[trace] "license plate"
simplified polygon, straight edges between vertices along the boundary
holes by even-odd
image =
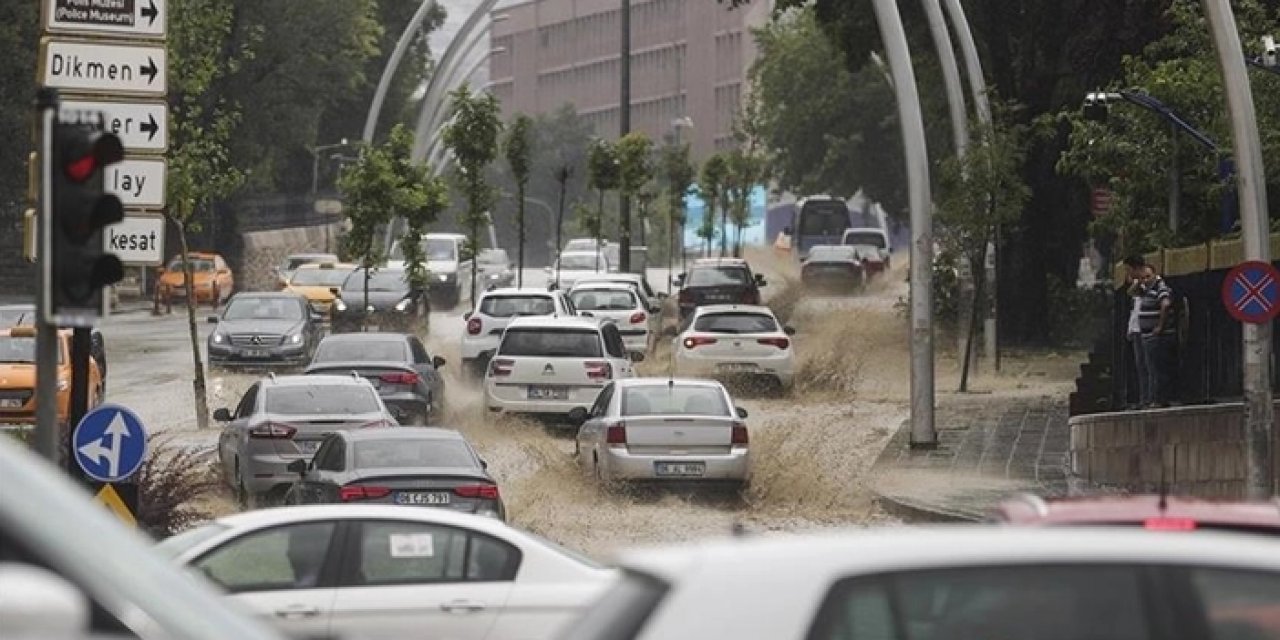
[[[247,349],[241,352],[243,357],[252,358],[265,358],[270,354],[265,350]]]
[[[758,370],[758,366],[751,363],[724,363],[718,365],[718,370],[731,373],[738,372],[753,372]]]
[[[527,398],[533,400],[564,400],[568,398],[569,390],[563,387],[549,387],[529,386],[527,393]]]
[[[705,475],[705,463],[701,462],[655,462],[655,475],[660,476],[685,477],[699,477]]]
[[[21,408],[25,403],[19,399],[0,399],[0,409],[14,409]]]
[[[451,496],[448,492],[397,492],[395,495],[395,503],[405,505],[446,505],[450,504]]]
[[[307,454],[314,454],[322,443],[319,441],[295,441],[295,444],[300,452]]]

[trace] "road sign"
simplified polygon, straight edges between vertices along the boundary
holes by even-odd
[[[119,223],[106,227],[104,231],[104,251],[115,254],[125,265],[159,265],[163,263],[163,254],[165,223],[164,218],[157,216],[128,216]]]
[[[1108,188],[1094,188],[1091,193],[1091,212],[1096,218],[1105,215],[1110,211],[1113,200],[1113,194]]]
[[[168,107],[164,102],[125,102],[65,100],[60,103],[59,120],[66,123],[91,124],[116,135],[120,138],[127,153],[138,152],[162,152],[167,149]]]
[[[165,36],[167,17],[166,0],[44,0],[44,23],[46,31],[52,32],[107,33],[140,38],[156,38]]]
[[[45,39],[42,43],[39,75],[40,83],[46,86],[69,91],[96,94],[126,94],[164,96],[167,89],[167,57],[163,44],[145,45],[126,43],[105,44],[89,42]]]
[[[1228,273],[1223,283],[1221,294],[1223,303],[1231,316],[1241,322],[1253,324],[1262,324],[1270,322],[1280,314],[1280,273],[1269,263],[1257,261],[1248,261],[1239,264]]]
[[[167,167],[165,159],[127,158],[121,162],[106,167],[104,180],[106,192],[118,195],[125,209],[156,209],[163,208],[166,202],[165,198]]]
[[[124,479],[136,472],[144,460],[147,442],[147,435],[138,416],[123,406],[104,404],[87,413],[75,428],[72,438],[72,446],[77,464],[89,478],[103,482],[116,482]]]

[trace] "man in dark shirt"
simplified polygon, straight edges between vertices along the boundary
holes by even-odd
[[[1139,298],[1139,308],[1138,319],[1142,342],[1147,358],[1150,389],[1154,397],[1154,406],[1167,407],[1172,398],[1175,361],[1176,324],[1173,309],[1173,291],[1156,272],[1153,266],[1148,264],[1142,267],[1142,283]]]

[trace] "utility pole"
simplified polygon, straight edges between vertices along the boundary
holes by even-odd
[[[58,92],[52,89],[39,89],[36,105],[40,124],[39,139],[39,159],[40,171],[37,231],[37,311],[35,320],[36,334],[36,419],[35,432],[37,451],[55,466],[60,465],[61,435],[58,428],[56,403],[57,391],[58,334],[56,325],[50,322],[52,311],[52,168],[53,130],[58,108]]]
[[[630,133],[631,75],[631,55],[630,0],[621,0],[620,15],[621,32],[620,37],[620,93],[619,112],[620,138]],[[630,272],[631,232],[630,199],[620,188],[619,195],[620,257],[619,271],[626,273]]]
[[[1270,263],[1269,229],[1265,174],[1254,105],[1235,19],[1228,0],[1202,0],[1217,52],[1231,125],[1240,213],[1244,259]],[[1243,323],[1243,360],[1244,420],[1247,456],[1247,498],[1255,500],[1267,499],[1275,494],[1277,477],[1274,455],[1273,410],[1271,384],[1272,325],[1268,322],[1263,324]]]
[[[1168,172],[1168,202],[1169,228],[1171,232],[1176,233],[1180,224],[1180,178],[1178,130],[1176,124],[1170,123],[1170,142],[1171,146],[1170,161]]]

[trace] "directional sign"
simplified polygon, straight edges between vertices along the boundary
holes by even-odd
[[[106,94],[165,95],[167,86],[167,60],[165,47],[161,45],[143,45],[124,43],[101,44],[88,42],[45,39],[42,43],[41,65],[39,75],[41,84],[54,88],[77,92]]]
[[[136,472],[143,462],[147,443],[147,435],[138,416],[128,409],[117,405],[102,405],[87,413],[75,428],[72,438],[72,446],[77,464],[89,478],[103,482],[116,482],[124,479]]]
[[[63,100],[60,105],[59,120],[65,123],[76,123],[100,126],[103,130],[117,135],[121,140],[126,152],[163,152],[167,149],[168,107],[164,102],[140,102],[136,103],[100,101]]]
[[[119,223],[106,227],[104,233],[104,251],[115,254],[125,265],[161,265],[163,261],[163,254],[165,223],[163,217],[153,216],[127,216]]]
[[[118,196],[125,208],[158,209],[164,207],[165,203],[167,165],[164,159],[127,158],[120,162],[105,167],[104,186],[105,190]]]
[[[52,32],[109,33],[130,37],[151,38],[164,36],[167,22],[166,0],[45,0],[45,30]]]
[[[1269,263],[1257,261],[1247,261],[1238,265],[1229,272],[1224,280],[1221,292],[1223,303],[1230,315],[1239,321],[1252,324],[1264,324],[1270,322],[1280,314],[1280,273]]]

